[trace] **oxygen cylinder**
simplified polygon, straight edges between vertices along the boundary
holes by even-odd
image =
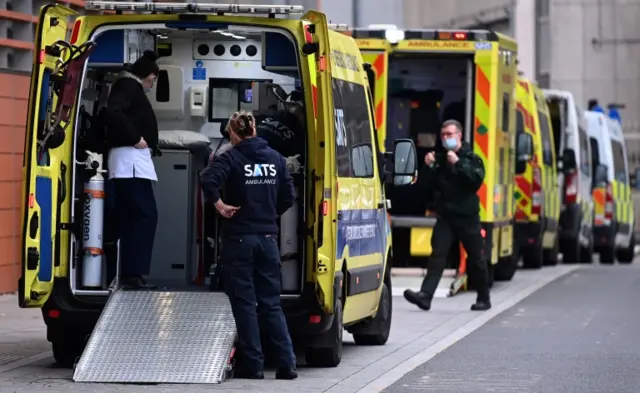
[[[89,156],[86,163],[87,169],[91,170],[95,170],[95,174],[84,184],[84,203],[82,223],[83,223],[83,248],[84,254],[82,268],[82,286],[89,288],[99,288],[103,286],[104,268],[103,233],[105,187],[105,181],[102,173],[107,172],[102,169],[102,156],[88,151]]]

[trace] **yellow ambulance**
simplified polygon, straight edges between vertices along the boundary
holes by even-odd
[[[229,300],[212,286],[222,234],[211,207],[200,203],[198,174],[221,143],[224,120],[239,109],[257,112],[286,109],[295,90],[300,94],[305,113],[305,154],[299,171],[292,172],[298,195],[297,204],[281,218],[282,302],[294,343],[303,346],[309,366],[336,366],[341,362],[343,329],[349,330],[360,345],[384,345],[389,337],[392,315],[390,263],[391,234],[374,115],[366,68],[354,39],[328,29],[326,15],[311,10],[299,18],[282,18],[304,13],[302,6],[265,6],[240,4],[86,1],[87,16],[55,3],[42,7],[36,35],[24,157],[24,186],[22,195],[23,265],[19,297],[20,307],[41,307],[56,361],[68,366],[76,363],[73,380],[88,382],[175,382],[210,383],[222,381],[230,370],[236,331]],[[128,291],[118,287],[118,242],[106,231],[110,216],[107,162],[99,145],[100,116],[113,81],[147,49],[159,54],[157,83],[147,95],[159,121],[161,154],[153,158],[159,180],[155,187],[159,217],[149,282],[160,286],[158,291]],[[406,140],[395,143],[390,174],[400,183],[413,181],[418,170],[414,142]]]
[[[456,119],[463,124],[464,139],[484,161],[486,172],[485,182],[479,191],[481,217],[484,239],[484,255],[497,280],[511,280],[518,266],[513,253],[513,202],[515,159],[515,100],[517,43],[512,38],[487,30],[457,30],[431,29],[401,30],[394,26],[374,26],[362,29],[358,28],[346,32],[355,38],[366,62],[370,64],[375,76],[374,86],[375,116],[380,146],[390,149],[395,138],[409,138],[414,141],[421,161],[427,151],[440,149],[439,127],[446,119]],[[429,201],[422,200],[418,191],[419,184],[408,188],[397,189],[390,187],[389,192],[392,203],[394,251],[394,266],[424,266],[425,260],[431,253],[431,233],[436,218],[424,215],[430,208]],[[451,256],[451,264],[458,265],[457,246]]]
[[[522,257],[524,268],[539,268],[543,265],[554,265],[558,263],[559,239],[557,232],[560,209],[560,195],[557,178],[557,164],[554,141],[546,98],[536,82],[530,80],[520,75],[516,89],[517,102],[516,125],[518,140],[521,144],[517,146],[518,150],[529,149],[524,145],[533,145],[533,155],[519,154],[516,161],[515,194],[515,226],[518,252]]]

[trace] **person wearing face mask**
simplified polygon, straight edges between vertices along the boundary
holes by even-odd
[[[468,274],[477,287],[477,299],[470,309],[474,311],[483,311],[491,308],[487,266],[482,254],[483,241],[479,213],[479,200],[477,193],[484,180],[485,171],[482,159],[474,153],[470,145],[462,140],[462,125],[456,120],[447,120],[442,124],[441,137],[446,153],[428,152],[425,157],[426,166],[420,175],[423,187],[429,192],[433,192],[435,196],[435,208],[438,218],[431,237],[432,252],[428,262],[427,274],[422,284],[420,291],[406,290],[404,296],[406,300],[424,310],[430,310],[432,299],[447,263],[447,257],[450,249],[459,238],[468,254]]]
[[[157,222],[157,211],[152,182],[158,181],[151,155],[157,151],[158,135],[158,127],[155,114],[147,95],[153,86],[159,72],[156,53],[147,50],[138,60],[123,71],[111,88],[107,103],[105,116],[106,124],[106,143],[108,150],[108,162],[109,178],[113,181],[115,198],[114,206],[117,216],[120,245],[121,283],[124,288],[137,289],[152,289],[156,287],[145,281],[144,276],[149,274]]]
[[[287,168],[285,158],[269,146],[265,140],[256,136],[256,121],[251,113],[241,111],[233,114],[228,122],[227,129],[233,148],[216,157],[199,175],[205,203],[213,204],[224,219],[222,226],[223,238],[221,256],[223,286],[231,304],[238,331],[238,363],[234,378],[263,379],[264,357],[261,344],[260,325],[270,335],[278,365],[276,379],[297,379],[295,355],[280,300],[281,287],[280,256],[278,245],[278,217],[293,205],[295,196],[293,180]],[[221,200],[220,190],[225,187],[225,201]]]

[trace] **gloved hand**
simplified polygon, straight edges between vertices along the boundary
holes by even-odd
[[[286,158],[286,165],[289,171],[293,173],[297,173],[300,169],[301,164],[298,159],[300,155],[301,154],[296,154],[296,155],[289,157]]]

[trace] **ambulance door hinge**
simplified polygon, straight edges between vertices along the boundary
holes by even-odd
[[[81,228],[79,223],[73,222],[71,223],[60,223],[59,228],[59,230],[64,231],[68,231],[72,233],[76,238],[79,238],[81,234]]]

